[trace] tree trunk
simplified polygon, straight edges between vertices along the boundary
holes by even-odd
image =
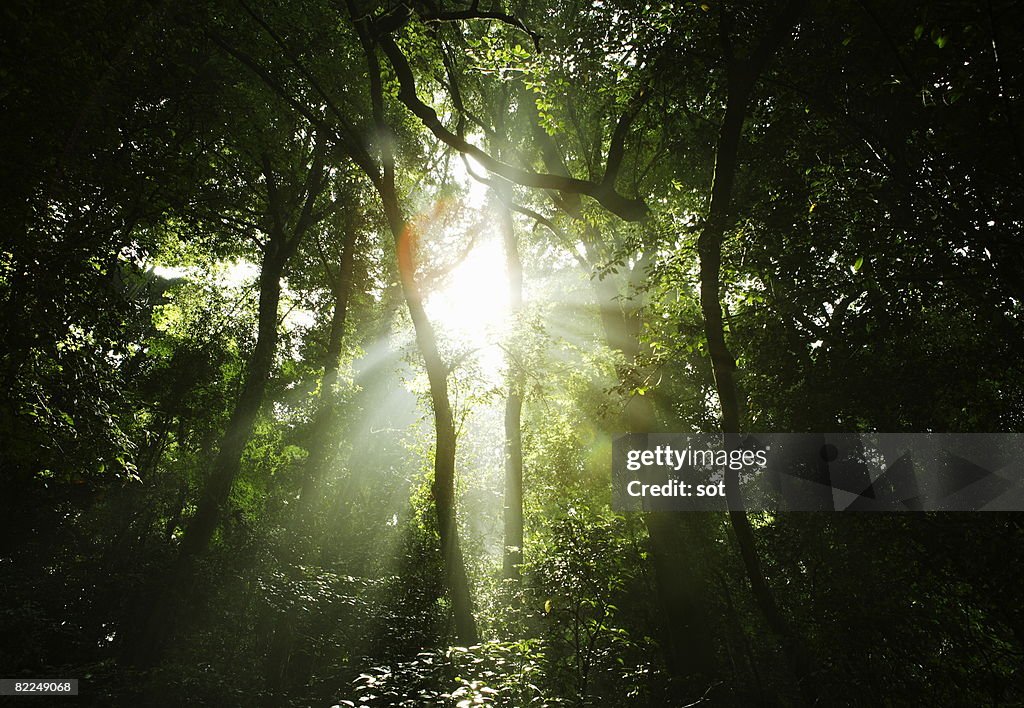
[[[331,286],[333,297],[333,311],[319,395],[310,434],[310,448],[300,489],[298,522],[303,525],[309,521],[315,506],[314,493],[323,476],[332,446],[328,442],[328,436],[336,418],[336,388],[338,382],[343,339],[345,334],[349,300],[351,296],[356,245],[354,231],[346,234],[342,248],[339,271],[334,277]]]
[[[125,659],[132,665],[140,667],[152,666],[158,661],[177,623],[175,616],[180,606],[182,596],[189,590],[193,579],[196,559],[207,547],[217,527],[223,506],[228,499],[233,482],[240,468],[242,454],[251,436],[272,366],[277,339],[277,320],[284,263],[279,245],[271,240],[264,257],[259,280],[260,290],[257,341],[248,366],[243,386],[223,436],[222,442],[194,514],[183,535],[177,559],[172,569],[170,580],[158,594],[151,611],[147,613],[137,635],[128,639],[125,646]]]
[[[522,363],[515,355],[508,357],[507,392],[504,421],[505,429],[505,484],[503,509],[504,521],[503,577],[518,580],[520,576],[519,566],[522,565],[524,541],[523,486],[522,411],[523,405],[523,380]],[[498,211],[499,225],[503,236],[509,292],[509,315],[514,318],[521,312],[523,301],[523,270],[511,211],[496,200],[495,207]]]
[[[434,477],[432,491],[448,591],[458,641],[474,645],[478,639],[470,589],[461,548],[456,516],[455,473],[456,435],[448,391],[448,369],[439,352],[434,328],[425,311],[422,294],[416,282],[412,257],[414,235],[413,228],[402,216],[391,172],[391,179],[385,178],[381,194],[389,224],[396,243],[402,289],[414,327],[417,344],[423,358],[428,378],[435,425]]]
[[[396,188],[394,156],[389,137],[381,141],[381,171],[377,172],[363,152],[362,144],[348,144],[349,153],[362,155],[361,165],[379,192],[387,221],[395,243],[402,290],[414,328],[418,349],[423,357],[428,379],[435,425],[434,477],[432,488],[447,591],[451,605],[457,639],[465,645],[474,644],[479,640],[473,611],[472,598],[460,543],[456,514],[455,481],[456,434],[448,391],[448,368],[438,351],[436,335],[424,308],[422,294],[416,281],[414,258],[416,234],[403,215]],[[385,119],[381,69],[376,51],[376,43],[365,24],[356,23],[366,56],[374,118],[380,136],[390,136],[392,132]],[[349,0],[348,8],[353,17],[358,16],[354,4]]]
[[[698,241],[698,253],[700,264],[700,298],[705,334],[720,406],[725,446],[730,450],[738,448],[741,416],[739,398],[734,379],[735,361],[726,344],[721,299],[721,266],[724,235],[730,218],[733,187],[738,167],[738,152],[749,100],[757,78],[793,23],[800,4],[792,1],[781,13],[750,59],[728,58],[728,83],[726,113],[718,136],[709,212]],[[804,680],[808,673],[808,659],[791,627],[779,610],[761,564],[752,527],[742,505],[738,472],[726,470],[725,485],[730,520],[747,576],[756,602],[770,629],[780,640],[790,666],[796,675],[805,698],[813,694],[812,687]]]
[[[218,454],[199,501],[196,512],[189,523],[183,536],[179,557],[185,558],[201,554],[207,547],[219,522],[221,512],[240,468],[242,455],[251,437],[257,415],[262,405],[267,382],[271,372],[278,335],[277,324],[284,260],[272,251],[264,260],[260,275],[260,290],[257,340],[242,389],[224,435]]]
[[[731,450],[739,446],[740,420],[740,404],[733,373],[737,365],[726,345],[720,298],[721,248],[725,229],[727,204],[730,199],[740,137],[749,87],[734,86],[730,80],[728,108],[719,139],[710,213],[698,241],[698,252],[700,260],[700,298],[706,339],[721,411],[722,429],[727,449]],[[754,598],[771,631],[786,645],[790,645],[793,636],[788,624],[779,611],[761,565],[751,524],[742,506],[739,485],[738,473],[727,470],[725,481],[726,497],[730,508],[729,517]]]

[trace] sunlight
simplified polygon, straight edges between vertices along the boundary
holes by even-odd
[[[503,366],[503,353],[498,345],[506,327],[509,314],[508,285],[503,247],[496,235],[484,233],[463,261],[457,265],[427,298],[426,308],[431,320],[459,345],[472,351],[484,374],[489,378],[496,377]]]
[[[157,276],[168,279],[190,278],[198,280],[211,280],[223,288],[242,288],[255,281],[259,274],[259,265],[245,259],[234,259],[217,262],[211,271],[197,266],[188,266],[155,264],[152,269]]]
[[[465,190],[463,202],[469,209],[482,209],[487,202],[488,192],[488,186],[472,176],[470,170],[477,175],[486,175],[487,171],[473,156],[466,156],[465,160],[459,159],[453,160],[450,164],[450,178]]]

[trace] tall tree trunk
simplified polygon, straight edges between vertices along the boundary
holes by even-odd
[[[142,624],[135,636],[129,636],[124,647],[124,659],[132,665],[142,667],[154,665],[159,659],[177,623],[175,619],[183,597],[192,584],[196,559],[207,547],[219,522],[221,512],[239,470],[242,455],[252,433],[272,366],[278,333],[277,322],[284,258],[279,244],[271,240],[264,256],[259,279],[260,288],[257,341],[248,365],[242,389],[230,418],[219,450],[198,503],[196,512],[186,527],[176,561],[172,569],[170,580],[158,594],[151,610],[145,614]]]
[[[728,56],[728,80],[726,113],[718,136],[709,212],[698,240],[698,253],[700,264],[700,298],[706,340],[721,410],[722,426],[726,448],[738,448],[741,426],[740,402],[734,378],[736,364],[726,344],[721,299],[721,269],[723,240],[730,218],[733,187],[738,167],[738,153],[749,101],[758,77],[791,28],[802,3],[794,0],[781,11],[767,34],[748,60]],[[737,472],[726,470],[725,489],[730,510],[729,517],[754,598],[771,631],[778,637],[791,667],[796,675],[805,698],[813,696],[813,689],[805,679],[808,673],[808,657],[788,622],[778,608],[761,564],[752,527],[742,505]]]
[[[201,554],[207,547],[219,523],[220,515],[240,468],[242,455],[251,437],[257,415],[262,405],[266,387],[272,368],[278,336],[278,311],[284,262],[279,248],[272,248],[264,259],[259,278],[260,289],[257,340],[247,371],[243,386],[223,437],[220,448],[199,500],[195,514],[187,526],[182,539],[179,558],[186,559]]]
[[[138,631],[124,643],[125,659],[135,666],[152,666],[159,658],[176,628],[178,611],[192,584],[196,559],[206,550],[221,519],[222,511],[241,466],[241,458],[252,434],[272,369],[278,337],[278,311],[284,270],[306,232],[327,213],[315,216],[312,209],[324,186],[324,156],[327,142],[318,137],[311,155],[311,163],[302,190],[291,199],[283,194],[276,180],[269,155],[263,155],[263,169],[267,191],[267,216],[271,226],[264,246],[259,278],[259,294],[257,340],[248,364],[242,388],[222,438],[221,444],[198,501],[196,512],[186,527],[170,579],[158,593],[151,609],[144,613]],[[299,213],[291,223],[289,217],[294,209]]]
[[[329,274],[333,299],[333,309],[317,406],[310,434],[310,448],[301,484],[298,519],[300,523],[308,522],[314,508],[314,492],[324,474],[330,451],[333,446],[328,443],[328,435],[337,417],[336,401],[342,346],[345,333],[349,302],[353,285],[353,275],[356,246],[354,229],[345,235],[337,274]]]
[[[456,512],[455,474],[456,434],[448,390],[448,369],[439,352],[434,328],[425,311],[422,294],[415,279],[413,256],[415,234],[402,215],[395,188],[393,171],[386,170],[381,196],[398,253],[401,284],[412,322],[419,351],[423,357],[429,384],[435,427],[434,474],[432,489],[448,594],[450,599],[457,639],[465,644],[475,644],[478,639],[469,584],[460,543]]]
[[[505,463],[505,477],[503,511],[504,535],[503,576],[508,579],[518,579],[520,575],[519,567],[522,563],[524,542],[523,477],[524,468],[522,442],[523,375],[522,362],[513,355],[508,357],[507,394],[504,419],[505,433],[504,457]],[[508,284],[510,316],[514,318],[521,312],[523,301],[523,269],[511,211],[495,199],[504,246]]]
[[[416,281],[414,260],[416,233],[403,215],[396,187],[394,154],[390,137],[381,140],[381,170],[370,169],[367,158],[363,157],[361,165],[379,192],[387,221],[395,242],[402,290],[414,328],[417,345],[423,359],[428,378],[435,428],[434,475],[432,490],[447,591],[451,605],[457,639],[464,644],[475,644],[478,640],[470,587],[460,543],[456,511],[455,476],[456,434],[448,390],[448,368],[438,349],[435,331],[424,308],[423,296]],[[355,21],[366,55],[375,123],[380,136],[391,136],[393,132],[385,120],[381,69],[376,51],[376,44],[365,22]],[[350,154],[363,154],[361,145],[349,144]],[[347,5],[353,18],[360,16],[350,0]]]

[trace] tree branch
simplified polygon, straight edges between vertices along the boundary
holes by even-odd
[[[324,137],[318,136],[313,152],[312,160],[303,189],[304,197],[301,211],[288,244],[288,248],[295,248],[306,232],[316,221],[313,210],[316,200],[320,195],[323,189],[324,179],[324,161],[326,149],[326,141]]]
[[[624,197],[606,185],[572,178],[524,170],[502,162],[449,130],[441,122],[435,110],[420,100],[416,92],[415,78],[406,57],[393,38],[387,35],[378,37],[378,42],[392,64],[399,82],[399,99],[441,141],[461,152],[472,156],[488,170],[522,186],[582,194],[592,197],[613,213],[628,221],[635,221],[647,216],[648,208],[642,200]]]
[[[356,137],[354,128],[347,124],[341,127],[349,134],[339,133],[337,129],[318,115],[308,106],[292,96],[274,76],[252,56],[233,46],[215,32],[207,30],[203,33],[215,44],[252,72],[271,90],[319,130],[335,135],[343,152],[361,168],[376,185],[380,178],[377,166],[361,141]]]
[[[436,9],[431,13],[420,13],[421,19],[425,22],[446,22],[478,19],[493,20],[506,24],[523,32],[531,38],[536,51],[540,51],[540,45],[541,35],[527,26],[523,21],[514,15],[498,11],[478,9],[476,0],[465,10],[455,10],[443,11]]]
[[[284,230],[284,218],[282,213],[280,192],[274,174],[269,154],[264,151],[261,155],[261,168],[265,179],[268,202],[268,209],[271,219],[271,228],[275,235],[283,234]]]
[[[602,185],[613,188],[625,154],[625,141],[635,119],[649,98],[648,86],[644,84],[634,93],[617,123],[611,138]]]

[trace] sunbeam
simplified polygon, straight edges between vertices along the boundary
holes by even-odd
[[[426,306],[428,314],[458,349],[474,358],[486,378],[493,379],[499,375],[504,359],[500,346],[501,341],[507,330],[509,315],[508,281],[502,245],[495,234],[484,231],[464,259],[451,270],[428,296]]]

